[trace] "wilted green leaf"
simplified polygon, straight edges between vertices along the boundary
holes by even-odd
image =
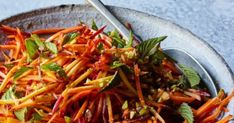
[[[34,43],[36,42],[31,39],[26,39],[26,50],[29,58],[33,59],[35,56],[37,52],[38,47],[36,43]]]
[[[14,113],[18,119],[22,122],[26,121],[25,120],[25,115],[27,112],[27,108],[24,108],[14,111]]]
[[[184,119],[188,121],[188,123],[193,123],[194,119],[193,113],[191,107],[186,103],[182,103],[179,108],[178,111],[178,112]]]
[[[27,67],[23,66],[18,70],[16,71],[13,77],[14,82],[15,81],[24,73],[30,69],[33,69],[31,67]]]
[[[193,68],[182,65],[179,65],[183,73],[188,80],[188,82],[189,82],[191,87],[194,87],[200,83],[200,78],[198,74]]]
[[[57,47],[54,43],[50,42],[45,42],[45,45],[48,50],[54,54],[57,54],[58,52]]]
[[[65,78],[67,78],[67,76],[65,72],[62,68],[62,67],[58,65],[55,63],[51,63],[47,64],[43,64],[41,67],[42,69],[47,70],[54,71],[58,73],[60,77]]]

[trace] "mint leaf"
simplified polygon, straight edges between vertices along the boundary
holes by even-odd
[[[54,54],[57,54],[58,52],[57,47],[54,43],[50,42],[45,42],[45,45],[48,50]]]
[[[142,64],[147,63],[153,64],[157,64],[161,63],[164,58],[166,58],[166,56],[160,48],[160,43],[168,36],[160,36],[162,37],[158,37],[146,40],[147,41],[144,41],[138,45],[136,46],[138,57],[139,55],[138,63]]]
[[[31,67],[27,67],[23,66],[18,70],[16,71],[13,77],[14,82],[15,81],[24,73],[30,69],[33,69]]]
[[[65,72],[62,68],[62,67],[58,65],[55,63],[51,63],[47,64],[43,64],[41,67],[42,69],[47,70],[54,71],[58,73],[60,77],[65,78],[67,78],[67,76]]]
[[[92,20],[92,24],[91,28],[95,30],[98,30],[98,28],[94,20]]]
[[[9,100],[14,99],[15,94],[14,93],[14,87],[11,86],[6,92],[2,95],[1,100]]]
[[[33,59],[35,56],[37,52],[38,47],[36,43],[31,39],[26,39],[26,50],[29,57],[29,58]]]
[[[179,66],[181,69],[183,73],[187,79],[190,84],[191,87],[194,87],[200,83],[200,78],[198,74],[193,68],[182,65],[179,65]]]
[[[186,103],[182,103],[179,108],[178,111],[178,112],[184,119],[188,121],[188,123],[193,123],[194,119],[193,113],[191,107]]]
[[[25,115],[27,112],[27,108],[23,108],[21,109],[20,109],[16,111],[14,111],[15,116],[22,122],[26,121],[25,120]]]
[[[43,51],[45,47],[44,43],[42,42],[38,35],[34,34],[32,34],[31,37],[35,42],[39,48],[40,51]]]
[[[157,49],[156,49],[158,44],[166,38],[168,36],[161,36],[163,37],[158,37],[146,40],[147,41],[144,41],[138,45],[136,47],[139,54],[142,59],[143,59],[147,56],[150,56],[154,54]]]
[[[72,41],[77,37],[80,35],[77,33],[68,33],[70,34],[66,34],[63,41],[63,45]]]

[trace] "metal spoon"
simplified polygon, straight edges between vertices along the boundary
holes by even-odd
[[[203,81],[206,85],[208,87],[209,91],[213,97],[214,96],[217,95],[217,90],[215,85],[212,79],[208,73],[202,65],[192,56],[188,53],[180,49],[171,48],[169,49],[164,49],[164,52],[171,57],[176,60],[179,64],[183,64],[187,66],[192,66],[199,74]],[[128,40],[130,36],[129,30],[115,17],[111,14],[109,10],[107,10],[107,9],[100,0],[86,0],[95,8],[111,23],[122,35],[124,39]],[[134,38],[135,38],[140,41],[141,41],[139,37],[133,34]]]

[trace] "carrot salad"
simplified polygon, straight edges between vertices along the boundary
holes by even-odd
[[[18,28],[15,28],[4,25],[0,25],[0,37],[4,40],[0,47],[0,123],[18,123],[22,122],[31,123],[90,123],[133,123],[137,122],[154,123],[226,123],[233,119],[233,115],[221,116],[224,113],[229,111],[226,107],[234,95],[234,91],[228,94],[221,89],[216,97],[211,97],[209,92],[199,75],[191,66],[179,65],[160,48],[160,43],[167,38],[163,36],[149,39],[135,45],[133,35],[129,36],[129,40],[124,40],[116,30],[108,32],[104,32],[105,26],[100,28],[93,22],[91,27],[83,23],[73,27],[65,28],[57,28],[41,29],[30,32],[25,32]]]

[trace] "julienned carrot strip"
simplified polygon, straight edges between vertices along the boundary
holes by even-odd
[[[233,120],[233,116],[231,115],[229,115],[220,120],[215,123],[228,123],[232,118]]]
[[[2,27],[1,28],[7,31],[12,32],[16,32],[16,29],[6,25],[1,25]]]
[[[216,102],[220,100],[216,97],[212,99],[207,101],[207,102],[197,109],[195,116],[199,116],[203,113],[213,105],[214,105],[215,101]]]
[[[103,105],[103,96],[100,96],[96,110],[94,114],[94,118],[93,116],[92,121],[93,123],[97,122],[99,116],[100,116]]]
[[[110,96],[108,95],[106,95],[106,101],[108,112],[109,119],[109,123],[113,123],[114,121],[112,109],[112,104],[111,103]]]
[[[74,81],[70,84],[67,86],[71,88],[74,87],[82,81],[93,72],[93,69],[91,68],[90,67],[87,71],[80,76]]]
[[[90,39],[94,38],[98,35],[103,32],[106,27],[106,25],[104,26],[98,30],[91,36],[90,35]]]
[[[75,60],[68,65],[64,68],[65,72],[68,73],[68,71],[74,67],[79,61],[79,59],[77,59]]]
[[[16,45],[0,45],[0,50],[5,49],[15,49],[16,47]]]
[[[139,74],[140,76],[140,68],[139,70],[137,63],[135,66],[134,64],[134,69],[135,77],[136,85],[138,96],[140,101],[143,106],[145,105],[145,103],[141,88]]]
[[[25,49],[26,45],[25,47],[24,35],[23,37],[21,30],[18,28],[16,28],[17,32],[16,38],[15,36],[16,41],[20,43],[20,46],[21,52],[24,52],[26,48]]]
[[[23,76],[20,80],[19,78],[19,81],[30,81],[31,80],[36,81],[40,81],[40,77],[39,79],[38,75],[28,75],[24,77]],[[56,78],[53,78],[49,76],[43,76],[41,79],[48,82],[57,82],[60,81]]]
[[[2,82],[0,86],[0,94],[3,90],[3,88],[4,90],[7,84],[8,84],[9,80],[17,69],[18,69],[18,66],[14,66],[7,74],[3,81]]]
[[[122,70],[120,68],[119,71],[120,76],[124,83],[129,89],[130,90],[135,94],[137,95],[137,92],[132,86],[128,80],[126,76]]]
[[[67,74],[68,77],[71,77],[74,73],[75,75],[77,71],[82,67],[83,67],[86,62],[87,61],[81,60],[72,68],[71,69]]]
[[[91,93],[93,90],[87,90],[83,91],[72,96],[70,99],[66,100],[66,98],[62,99],[65,100],[64,103],[62,103],[60,107],[62,108],[60,108],[60,112],[61,112],[65,111],[68,105],[73,102],[78,101],[80,100],[78,99],[81,99]]]
[[[79,119],[80,117],[81,119],[81,117],[85,111],[86,108],[88,104],[88,100],[87,98],[79,110],[74,119],[75,121]]]
[[[41,105],[35,105],[34,107],[41,109],[49,113],[53,111],[49,108],[45,106]]]
[[[49,28],[47,29],[40,29],[32,31],[32,34],[47,34],[56,33],[62,30],[64,30],[64,28]]]
[[[114,95],[121,104],[125,103],[124,102],[124,101],[120,96],[119,94],[115,93],[113,93]]]
[[[26,107],[30,107],[35,105],[36,104],[33,100],[29,99],[31,100],[28,100],[18,105],[13,106],[12,109],[12,110],[16,110]]]
[[[209,121],[213,121],[216,120],[216,119],[220,114],[222,112],[222,108],[228,104],[228,103],[234,95],[234,91],[224,99],[222,100],[218,107],[218,109],[217,107],[213,113],[211,113],[213,114],[207,117],[203,120],[204,123]]]
[[[68,90],[68,94],[73,94],[78,93],[85,90],[94,89],[98,88],[98,87],[91,85],[89,86],[83,86],[72,88]]]
[[[77,26],[73,27],[67,28],[63,30],[56,33],[46,40],[45,42],[49,42],[55,39],[61,34],[70,33],[68,32],[78,31],[82,29],[83,28],[85,27],[82,26]]]
[[[50,84],[52,85],[48,85],[37,90],[31,93],[30,94],[23,97],[18,100],[21,102],[23,102],[34,97],[35,96],[36,96],[42,93],[52,89],[56,87],[58,85],[56,84]]]
[[[2,72],[0,71],[0,77],[2,77],[3,79],[7,76]]]
[[[170,99],[177,103],[181,103],[185,102],[190,103],[194,101],[196,99],[194,97],[190,97],[180,96],[175,96],[171,94],[170,97]]]
[[[18,41],[16,41],[16,45],[15,52],[13,55],[13,58],[16,59],[17,59],[20,52],[21,46],[20,42]],[[17,36],[15,39],[18,40]]]
[[[86,44],[67,44],[63,46],[65,49],[75,52],[80,52],[81,53],[85,50],[86,46]]]

